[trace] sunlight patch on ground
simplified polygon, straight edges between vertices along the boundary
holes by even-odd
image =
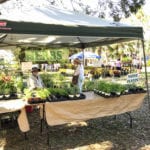
[[[140,148],[139,150],[150,150],[150,145],[145,145],[145,146]]]
[[[113,143],[109,141],[104,141],[104,142],[92,144],[84,146],[79,147],[72,149],[66,149],[69,150],[112,150],[113,147]]]
[[[81,122],[72,122],[67,125],[67,126],[71,127],[72,126],[87,126],[88,125],[87,122],[83,121],[79,121]]]
[[[4,150],[4,148],[6,144],[6,138],[2,138],[4,139],[2,141],[0,137],[0,142],[1,140],[0,145],[0,150]]]

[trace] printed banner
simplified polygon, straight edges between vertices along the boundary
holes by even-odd
[[[30,61],[34,62],[35,61],[58,61],[68,59],[69,55],[69,50],[67,49],[51,49],[53,50],[49,49],[45,49],[47,50],[26,50],[25,53],[25,59],[26,61]]]

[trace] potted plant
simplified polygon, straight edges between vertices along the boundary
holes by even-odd
[[[95,87],[95,82],[93,81],[88,81],[84,83],[83,90],[86,91],[93,91]]]
[[[106,97],[110,97],[111,95],[112,87],[111,89],[111,84],[107,84],[104,88],[103,90],[105,98]]]
[[[32,91],[28,90],[30,89],[25,88],[24,91],[24,97],[22,97],[26,100],[30,100],[29,101],[33,99],[31,99],[32,97]]]
[[[63,100],[67,98],[68,94],[66,90],[62,88],[54,88],[55,90],[55,95],[59,100]]]
[[[79,89],[77,85],[74,86],[75,95],[78,99],[80,96],[80,94]]]
[[[23,82],[23,78],[21,77],[17,77],[14,82],[15,82],[16,91],[17,93],[17,97],[19,97],[19,99],[22,95],[24,87]]]
[[[75,97],[75,87],[74,86],[70,86],[72,87],[68,88],[67,92],[68,90],[68,95],[70,99],[71,97],[71,99]]]
[[[48,89],[44,88],[40,89],[36,89],[35,92],[35,97],[39,98],[44,101],[50,96],[50,91]]]
[[[0,80],[0,99],[3,99],[4,97],[4,84],[2,80]]]
[[[4,98],[9,99],[11,90],[9,89],[11,88],[5,88],[4,91]]]
[[[67,89],[59,88],[59,95],[62,97],[66,98],[68,95],[67,91],[65,90]]]

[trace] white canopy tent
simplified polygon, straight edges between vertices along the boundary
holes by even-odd
[[[143,31],[142,27],[135,27],[124,24],[117,22],[113,22],[98,18],[92,17],[74,12],[63,10],[59,10],[53,6],[48,8],[35,8],[27,10],[17,11],[14,9],[13,11],[0,15],[0,31],[1,35],[0,36],[1,46],[18,45],[37,46],[60,47],[64,46],[83,47],[87,47],[99,45],[109,44],[118,42],[139,39],[143,39]]]

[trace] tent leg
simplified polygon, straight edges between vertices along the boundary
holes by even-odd
[[[83,55],[83,66],[85,66],[85,58],[84,53],[85,55],[85,49],[84,48],[82,49]]]
[[[85,66],[85,58],[84,54],[85,50],[83,49],[85,49],[85,45],[84,44],[79,37],[76,38],[80,41],[83,54],[83,66]]]
[[[146,85],[147,89],[148,99],[149,111],[150,109],[150,96],[149,91],[148,78],[147,71],[146,58],[145,51],[144,40],[142,38],[142,46],[143,50],[144,62],[145,71]]]

